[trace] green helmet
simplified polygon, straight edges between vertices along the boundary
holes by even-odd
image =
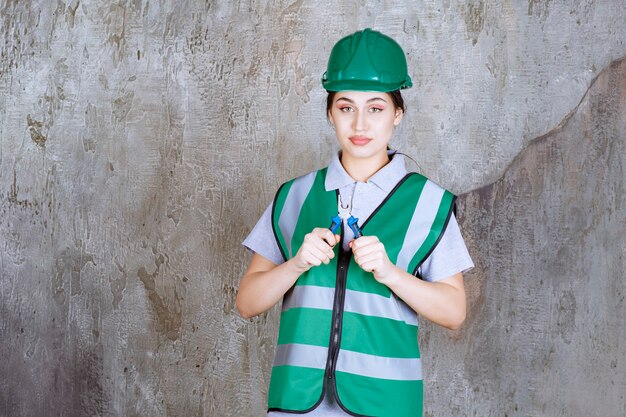
[[[391,38],[381,33],[368,28],[345,37],[340,40],[334,45],[329,58],[327,70],[322,77],[323,87],[328,91],[367,91],[388,92],[411,87],[412,83],[407,71],[407,64],[405,55],[400,45]]]

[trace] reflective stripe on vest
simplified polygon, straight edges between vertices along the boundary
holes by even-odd
[[[325,377],[331,380],[339,405],[351,414],[377,416],[420,416],[422,408],[422,371],[417,338],[417,314],[386,287],[357,265],[349,252],[345,252],[336,244],[334,259],[327,265],[312,268],[300,276],[295,285],[284,295],[276,356],[273,368],[268,399],[269,409],[301,412],[313,409],[322,401]],[[377,236],[383,244],[391,261],[413,275],[438,242],[447,224],[455,197],[421,175],[412,173],[406,176],[362,225],[363,234]],[[337,191],[327,192],[324,187],[326,168],[288,182],[278,190],[274,203],[272,217],[275,236],[286,261],[297,253],[305,235],[316,227],[327,227],[331,217],[337,213]]]

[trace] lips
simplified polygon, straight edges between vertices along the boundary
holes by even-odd
[[[350,142],[357,146],[364,146],[368,144],[372,139],[364,136],[353,136],[349,137]]]

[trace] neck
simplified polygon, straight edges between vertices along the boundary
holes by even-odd
[[[355,180],[361,182],[365,182],[383,167],[390,161],[389,157],[386,152],[367,159],[354,158],[342,153],[340,160],[342,165],[348,174]]]

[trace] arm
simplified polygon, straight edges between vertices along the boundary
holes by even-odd
[[[243,318],[251,318],[268,310],[278,302],[283,296],[296,282],[299,276],[314,266],[318,266],[323,263],[327,265],[334,256],[333,247],[340,239],[339,235],[334,235],[329,229],[317,228],[305,236],[303,243],[295,256],[283,264],[277,265],[258,254],[254,254],[248,269],[242,278],[237,297],[236,303],[238,311]]]
[[[364,270],[372,273],[377,281],[389,287],[395,294],[420,315],[437,324],[453,330],[459,328],[465,319],[466,315],[466,299],[462,274],[458,273],[438,282],[426,282],[410,274],[394,265],[389,259],[383,244],[374,236],[365,236],[350,243],[353,251],[356,263]]]

